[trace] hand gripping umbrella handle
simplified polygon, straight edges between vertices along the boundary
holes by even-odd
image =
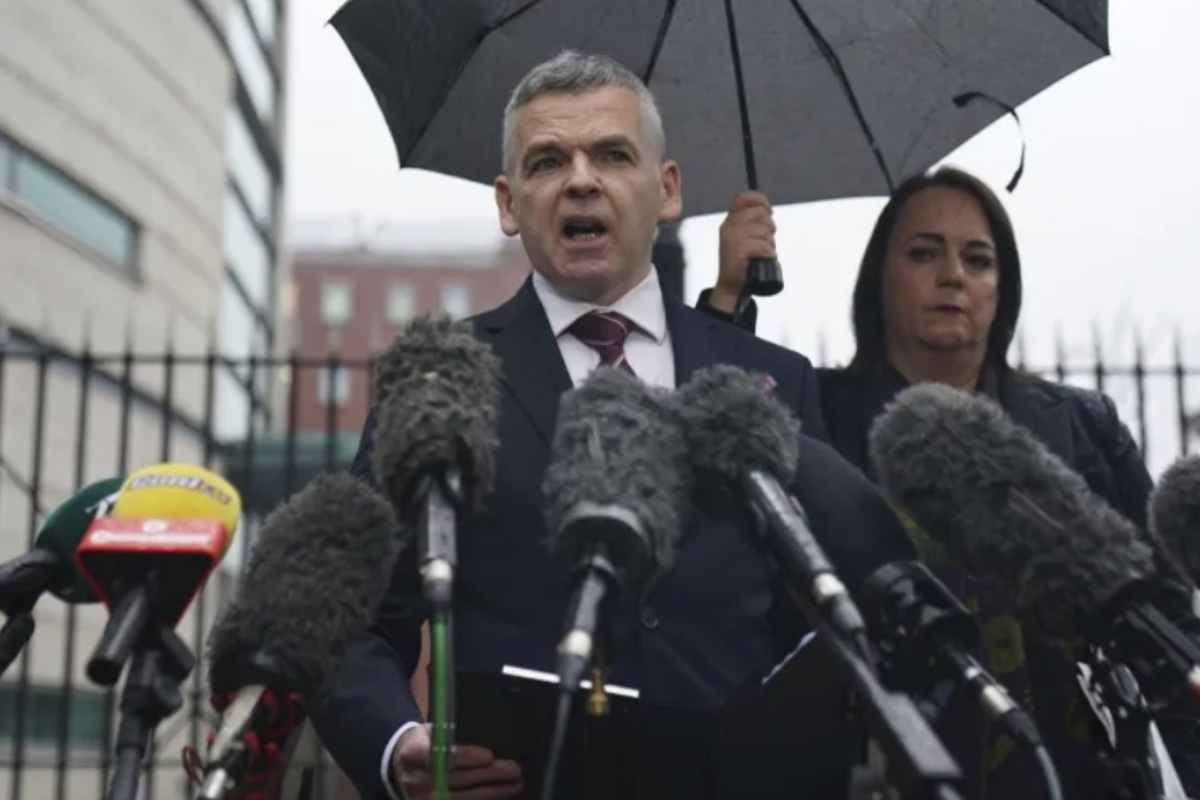
[[[744,294],[759,296],[769,296],[777,294],[783,289],[783,281],[781,269],[777,259],[770,259],[756,258],[749,262],[744,290]]]

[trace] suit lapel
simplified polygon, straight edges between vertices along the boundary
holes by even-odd
[[[691,313],[681,302],[664,294],[664,305],[674,356],[676,386],[682,386],[696,370],[723,360],[732,361],[732,353],[722,353],[719,338],[713,335],[713,328],[724,323],[700,313]]]
[[[571,381],[544,311],[533,288],[531,280],[527,279],[518,292],[510,301],[477,319],[476,330],[479,336],[490,343],[503,364],[502,383],[515,402],[525,413],[544,442],[549,445],[554,429],[560,395],[571,387]]]

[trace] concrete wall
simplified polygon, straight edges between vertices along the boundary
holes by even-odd
[[[138,280],[114,275],[113,267],[84,249],[64,255],[62,241],[9,203],[0,212],[0,284],[0,315],[25,326],[37,325],[48,306],[62,318],[81,318],[89,308],[114,317],[178,316],[187,336],[203,331],[215,312],[222,276],[221,219],[224,178],[223,121],[231,84],[230,69],[218,43],[188,0],[115,0],[111,2],[8,0],[0,5],[0,130],[84,184],[136,221],[141,228]]]
[[[0,3],[0,132],[50,163],[133,219],[140,228],[136,275],[132,275],[42,219],[31,208],[0,191],[0,326],[13,325],[74,353],[89,338],[95,353],[115,353],[129,339],[137,352],[161,354],[170,336],[179,353],[203,353],[223,282],[222,207],[225,179],[224,120],[232,89],[232,71],[218,40],[191,0],[5,0]],[[85,483],[118,474],[122,408],[116,386],[92,380],[86,431],[78,430],[79,370],[60,361],[47,374],[38,504],[48,511],[72,493],[78,476]],[[26,485],[33,475],[37,398],[37,365],[10,355],[0,365],[0,451],[6,468],[0,476],[0,561],[24,551],[43,518],[32,513]],[[108,615],[99,605],[69,609],[53,597],[44,597],[35,608],[37,629],[30,647],[27,677],[32,685],[57,688],[69,674],[76,687],[94,690],[83,669]],[[188,682],[185,708],[159,727],[159,751],[166,764],[156,771],[155,798],[186,797],[178,754],[191,735],[187,721],[193,684]],[[11,769],[0,766],[0,797],[55,798],[57,753],[52,745],[27,746],[18,796]],[[127,469],[163,460],[161,411],[149,402],[134,401],[129,418]],[[75,746],[66,753],[67,799],[101,797],[98,748]],[[194,420],[203,416],[204,369],[190,366],[176,372],[172,405]],[[194,606],[177,629],[195,650],[230,586],[214,579],[206,591],[202,619]],[[200,463],[204,451],[194,429],[172,424],[168,459]],[[156,400],[164,390],[162,366],[141,365],[132,372],[135,386]],[[203,0],[221,29],[225,0]],[[0,681],[14,683],[21,673],[15,663]],[[0,743],[0,762],[12,757],[12,743]],[[83,440],[82,475],[76,475],[76,451]],[[120,367],[112,362],[100,368],[116,376]]]

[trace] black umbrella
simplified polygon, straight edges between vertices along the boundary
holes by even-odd
[[[776,204],[889,193],[898,178],[927,168],[1018,103],[1107,52],[1107,0],[406,0],[350,0],[332,19],[370,85],[396,143],[400,164],[491,183],[501,165],[500,118],[509,93],[528,69],[566,47],[609,55],[640,75],[656,97],[665,120],[669,155],[681,164],[686,211],[694,215],[725,209],[731,194],[747,186],[764,190]]]

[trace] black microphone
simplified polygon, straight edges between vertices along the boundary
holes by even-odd
[[[398,547],[396,533],[399,526],[389,503],[366,483],[346,474],[321,475],[265,519],[252,552],[239,595],[218,620],[208,639],[210,685],[215,702],[225,712],[204,764],[204,776],[198,799],[216,800],[261,772],[278,766],[265,747],[282,739],[300,720],[294,708],[284,708],[295,694],[301,702],[313,699],[352,636],[367,628],[386,590]]]
[[[667,405],[666,393],[651,389],[625,370],[600,366],[580,386],[562,395],[549,463],[543,482],[544,511],[548,532],[547,545],[552,555],[573,569],[573,593],[568,607],[566,629],[557,651],[560,694],[542,787],[542,800],[552,798],[573,695],[590,666],[594,673],[592,714],[606,713],[602,682],[605,664],[612,659],[606,624],[622,592],[637,593],[660,571],[672,565],[691,486],[685,439]]]
[[[1161,476],[1151,495],[1149,503],[1149,519],[1151,529],[1181,563],[1181,567],[1192,583],[1200,583],[1200,456],[1193,455],[1179,459]]]
[[[68,603],[91,603],[99,600],[75,564],[75,551],[94,519],[110,512],[124,478],[109,478],[85,486],[53,510],[43,524],[30,551],[0,565],[0,610],[8,610],[35,601],[46,590]]]
[[[1012,700],[1007,691],[971,654],[979,650],[979,632],[973,614],[920,562],[899,562],[880,567],[866,580],[861,594],[862,606],[879,653],[881,670],[893,686],[924,699],[922,710],[928,718],[936,719],[953,693],[963,687],[969,688],[987,716],[1002,726],[1019,741],[1033,748],[1042,747],[1040,735],[1031,716]]]
[[[716,365],[699,370],[676,392],[673,406],[682,421],[694,467],[739,488],[761,523],[759,528],[796,592],[823,611],[835,629],[856,645],[861,655],[871,660],[863,619],[810,528],[803,509],[784,487],[794,476],[801,446],[800,421],[771,394],[767,380],[730,365]]]
[[[1154,549],[1144,533],[1088,490],[1087,484],[1028,431],[1010,420],[994,401],[937,384],[923,384],[902,391],[871,427],[870,454],[886,494],[920,526],[922,534],[943,548],[980,582],[1011,594],[1018,609],[1033,613],[1045,634],[1069,640],[1080,635],[1132,670],[1153,709],[1165,707],[1183,694],[1200,697],[1200,649],[1194,632],[1200,623],[1190,611],[1190,591],[1157,573]]]
[[[428,599],[437,607],[450,607],[456,561],[455,514],[477,511],[494,483],[494,452],[498,442],[496,427],[500,364],[488,345],[475,338],[467,324],[421,318],[414,320],[378,359],[374,379],[374,405],[376,416],[372,464],[379,484],[405,523],[417,527],[418,559]]]
[[[783,486],[794,477],[802,444],[799,420],[771,394],[772,379],[721,364],[699,370],[674,395],[672,408],[683,426],[691,461],[700,481],[702,472],[732,486],[735,493],[743,496],[758,524],[758,529],[777,560],[807,620],[824,639],[836,669],[847,677],[860,699],[872,739],[886,754],[889,780],[896,780],[912,796],[948,798],[959,797],[952,784],[962,779],[957,765],[907,696],[885,690],[875,674],[875,661],[863,618],[808,525],[803,509]]]
[[[563,691],[575,690],[592,658],[606,602],[622,591],[637,592],[655,573],[671,566],[691,486],[685,439],[668,411],[665,393],[656,392],[624,370],[599,367],[583,384],[562,395],[550,460],[543,482],[544,510],[549,535],[547,545],[553,555],[574,570],[574,593],[569,609],[567,631],[558,648],[558,674]]]
[[[72,604],[98,602],[100,598],[88,584],[75,562],[75,551],[95,518],[107,515],[124,478],[109,478],[85,486],[52,511],[43,524],[30,551],[0,565],[0,610],[7,619],[0,631],[0,675],[14,661],[33,634],[35,627],[32,610],[40,596],[47,591],[64,601]]]
[[[500,363],[487,345],[474,337],[469,324],[419,318],[413,321],[378,359],[375,374],[373,464],[377,480],[405,523],[417,528],[417,559],[425,595],[430,604],[432,761],[436,794],[448,792],[454,723],[453,588],[457,558],[456,526],[459,516],[477,512],[493,487]]]

